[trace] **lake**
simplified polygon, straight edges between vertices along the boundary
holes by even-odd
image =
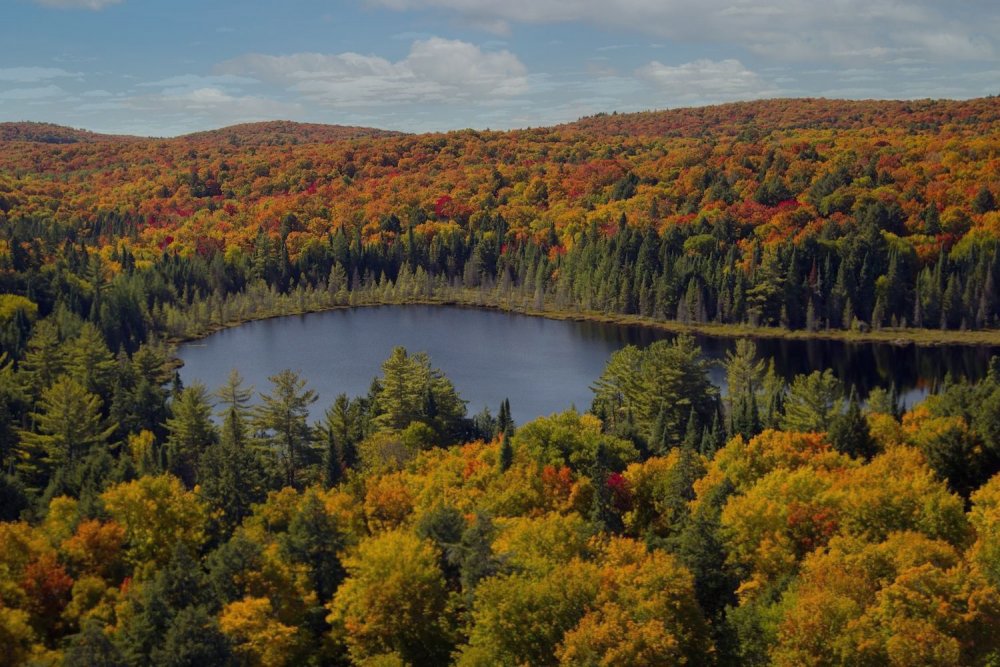
[[[520,423],[574,406],[582,411],[589,408],[592,396],[589,386],[599,377],[610,354],[628,344],[643,346],[656,340],[673,338],[674,334],[645,327],[547,319],[490,310],[445,306],[404,305],[346,309],[251,322],[181,346],[177,354],[184,363],[180,373],[185,385],[198,380],[214,391],[235,367],[260,393],[271,390],[267,377],[287,368],[298,371],[319,395],[311,416],[316,420],[341,391],[353,396],[365,394],[394,346],[404,346],[411,352],[427,351],[434,366],[443,370],[467,402],[470,415],[488,406],[494,415],[505,396],[510,399],[513,417]],[[763,339],[756,340],[760,356],[774,359],[776,370],[785,377],[830,368],[845,383],[856,388],[863,397],[871,388],[895,386],[906,404],[912,404],[940,385],[946,377],[978,379],[984,374],[991,354],[1000,354],[997,348],[974,346],[925,347],[818,340]],[[736,344],[733,338],[697,336],[707,358],[719,360]],[[722,367],[712,366],[712,380],[721,387],[725,382]]]

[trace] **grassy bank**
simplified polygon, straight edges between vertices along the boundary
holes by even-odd
[[[799,340],[834,340],[852,343],[873,343],[927,346],[953,345],[1000,346],[1000,330],[970,331],[904,328],[884,328],[870,331],[846,330],[791,330],[778,327],[758,327],[737,324],[693,323],[656,319],[635,315],[613,314],[562,307],[547,300],[543,302],[517,294],[501,294],[497,292],[449,287],[424,290],[398,290],[390,286],[334,294],[322,291],[303,291],[282,295],[262,290],[235,295],[224,301],[195,303],[181,315],[181,324],[168,327],[168,341],[175,344],[198,339],[224,329],[259,320],[348,308],[393,305],[447,305],[495,310],[559,320],[573,320],[642,327],[673,333],[687,333],[718,337],[738,338],[742,337]]]

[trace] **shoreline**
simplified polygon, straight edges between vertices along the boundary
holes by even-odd
[[[166,342],[171,345],[178,345],[202,339],[221,331],[258,321],[330,311],[370,307],[415,305],[460,307],[509,313],[555,320],[589,322],[622,326],[636,326],[674,334],[685,333],[720,338],[736,338],[837,341],[852,344],[885,344],[897,346],[938,347],[947,346],[1000,347],[1000,328],[979,331],[886,328],[864,332],[841,330],[791,330],[778,327],[761,327],[742,324],[686,323],[674,320],[660,320],[640,315],[608,314],[603,312],[529,307],[512,299],[483,300],[481,292],[470,296],[457,295],[385,299],[368,299],[369,294],[360,294],[354,303],[339,303],[284,312],[275,312],[207,325],[203,329],[188,335],[167,337]]]

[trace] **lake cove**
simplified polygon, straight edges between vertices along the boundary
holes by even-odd
[[[287,368],[298,371],[320,396],[311,413],[315,420],[340,392],[352,396],[366,394],[373,378],[381,374],[381,365],[395,346],[404,346],[411,352],[427,351],[433,364],[449,377],[467,403],[470,416],[487,406],[495,415],[502,399],[509,397],[514,419],[520,423],[574,406],[581,411],[588,409],[592,398],[591,384],[597,379],[611,353],[629,344],[644,346],[656,340],[673,338],[675,334],[641,326],[549,319],[489,310],[448,306],[396,305],[338,310],[250,322],[180,346],[178,356],[185,363],[180,372],[184,384],[200,381],[213,391],[223,384],[231,369],[236,368],[258,392],[271,390],[267,377]],[[804,340],[763,338],[755,340],[760,358],[774,359],[776,371],[784,377],[830,368],[836,376],[864,396],[871,388],[895,386],[906,404],[912,404],[941,384],[947,376],[977,380],[985,374],[990,354],[1000,354],[997,348],[955,345],[928,347],[815,339]],[[707,358],[720,361],[735,344],[735,338],[695,336]],[[721,366],[712,366],[711,380],[722,388],[726,377]]]

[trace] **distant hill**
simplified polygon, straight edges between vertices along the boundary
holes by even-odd
[[[49,123],[33,122],[6,122],[0,124],[0,142],[11,142],[15,141],[51,144],[66,144],[104,142],[138,141],[142,138],[117,135],[108,135]]]
[[[739,102],[709,106],[627,113],[602,113],[552,127],[508,132],[513,136],[543,132],[581,132],[597,136],[702,137],[712,135],[741,135],[745,138],[777,131],[838,129],[899,128],[917,131],[933,131],[949,125],[987,125],[1000,122],[1000,98],[988,97],[970,100],[843,100],[819,98],[792,98]],[[217,129],[192,133],[168,139],[104,134],[47,123],[31,122],[0,122],[0,142],[15,141],[55,144],[110,142],[164,141],[266,146],[325,143],[364,138],[382,138],[408,135],[402,132],[366,127],[276,120],[238,124]]]
[[[293,121],[266,121],[234,125],[215,130],[199,132],[181,136],[175,139],[200,142],[227,142],[233,145],[285,145],[303,143],[326,143],[359,138],[395,136],[403,133],[364,127],[292,122]]]
[[[12,122],[0,123],[0,142],[28,142],[50,144],[64,144],[113,142],[168,141],[205,143],[224,142],[233,145],[292,145],[302,143],[325,143],[367,137],[397,136],[403,133],[372,128],[282,121],[265,121],[261,122],[239,124],[218,129],[188,134],[168,139],[159,139],[126,135],[110,135],[48,123],[32,122]]]
[[[877,127],[885,128],[892,127],[927,131],[951,124],[988,124],[1000,121],[1000,98],[990,97],[964,101],[942,100],[883,101],[863,100],[841,100],[817,98],[778,99],[635,113],[597,114],[559,127],[603,135],[651,135],[685,137],[696,137],[711,133],[736,134],[746,131],[770,132],[775,130],[834,129],[852,130]]]

